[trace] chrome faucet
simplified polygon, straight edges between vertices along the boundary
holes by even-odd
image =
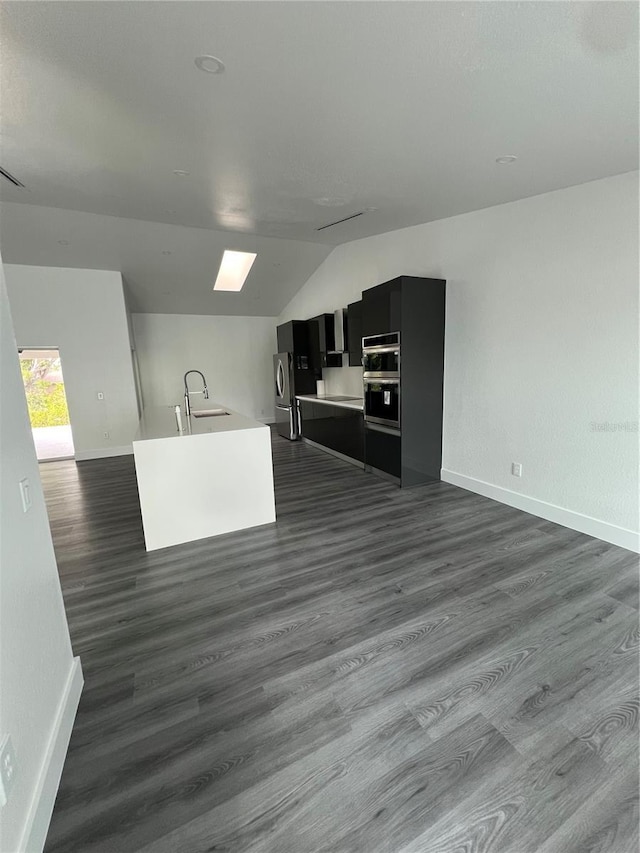
[[[184,376],[184,390],[185,414],[188,418],[191,414],[190,399],[190,394],[203,394],[204,399],[209,399],[208,387],[203,373],[198,370],[188,370]],[[187,378],[190,373],[196,373],[201,376],[203,383],[203,390],[198,392],[193,392],[189,391]]]

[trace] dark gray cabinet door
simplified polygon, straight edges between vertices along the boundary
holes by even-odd
[[[318,344],[320,352],[326,353],[335,350],[335,325],[334,314],[326,313],[310,319],[309,323],[316,323],[318,328]]]
[[[349,304],[347,310],[347,345],[349,360],[349,366],[355,366],[360,367],[362,363],[362,337],[363,333],[362,310],[362,300]]]
[[[311,347],[310,342],[310,331],[308,321],[293,320],[281,325],[277,327],[277,334],[278,352],[290,352],[302,356],[309,356]]]
[[[277,327],[277,346],[280,353],[286,352],[290,353],[294,351],[293,330],[293,322],[288,322]]]
[[[335,353],[335,319],[333,314],[326,313],[313,318],[308,321],[312,363],[315,370],[320,371],[325,367],[342,367],[342,354]]]
[[[366,336],[383,334],[400,331],[401,318],[402,278],[398,278],[364,291],[362,302],[362,334]]]
[[[401,435],[395,435],[368,428],[365,431],[365,464],[378,470],[400,479],[402,471],[401,452]]]
[[[389,292],[383,288],[376,288],[363,293],[362,308],[362,332],[363,336],[383,334],[392,331],[389,326],[390,322]]]
[[[322,403],[316,403],[299,400],[303,437],[360,462],[364,462],[364,431],[363,416],[360,411]]]

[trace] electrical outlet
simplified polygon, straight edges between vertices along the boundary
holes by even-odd
[[[513,462],[511,468],[511,472],[513,476],[520,477],[522,476],[522,464],[520,463]]]
[[[4,806],[8,799],[14,783],[16,766],[14,753],[10,736],[7,735],[4,739],[0,748],[0,806]]]
[[[108,439],[110,438],[110,434],[108,431],[104,431],[103,434],[104,439]]]
[[[98,392],[97,393],[97,399],[100,401],[104,400],[104,393],[100,391]]]

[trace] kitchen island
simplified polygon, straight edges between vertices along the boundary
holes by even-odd
[[[145,409],[133,442],[134,456],[146,547],[147,551],[274,522],[276,518],[270,432],[270,427],[208,400],[208,410],[223,410],[226,414],[201,417],[194,410],[189,418],[182,415],[183,431],[178,430],[174,407],[161,407]]]

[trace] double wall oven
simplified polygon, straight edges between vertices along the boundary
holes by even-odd
[[[364,336],[363,344],[364,421],[371,428],[380,428],[400,433],[401,368],[400,347],[400,334],[395,332],[373,336]]]

